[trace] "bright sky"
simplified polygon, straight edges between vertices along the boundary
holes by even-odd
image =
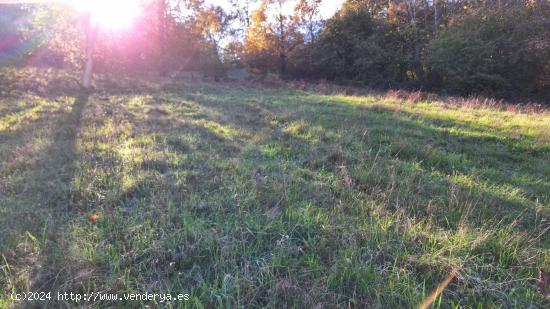
[[[322,9],[321,13],[322,13],[323,18],[329,18],[333,16],[336,12],[342,5],[344,1],[345,0],[325,0],[323,3]]]
[[[323,0],[321,10],[321,16],[326,19],[332,17],[335,13],[341,6],[344,0]],[[206,0],[206,4],[211,4],[218,5],[224,8],[229,8],[229,4],[227,0]],[[287,9],[291,12],[298,0],[290,0],[287,5]]]
[[[332,17],[335,13],[341,6],[344,0],[323,0],[322,2],[321,13],[322,17],[326,19],[327,18]],[[53,2],[64,1],[62,0],[0,0],[0,4],[5,3],[22,3],[45,2]],[[206,0],[206,3],[217,5],[221,6],[227,9],[229,8],[228,0]],[[290,0],[287,5],[288,10],[291,11],[296,4],[297,0]],[[84,3],[90,1],[82,0],[64,0],[69,2],[78,3]],[[107,1],[112,4],[116,4],[121,1],[119,0]],[[136,1],[138,0],[124,0],[121,2],[129,2]],[[118,4],[118,8],[123,5]],[[97,0],[92,2],[97,2]]]
[[[144,0],[0,0],[0,4],[5,3],[61,2],[66,2],[70,3],[77,9],[81,11],[91,11],[93,20],[105,29],[115,30],[119,30],[130,27],[138,13],[139,8],[138,3]],[[331,18],[341,6],[344,0],[323,0],[321,6],[321,17],[325,19]],[[208,4],[218,5],[229,11],[231,8],[228,0],[206,0],[205,2]],[[292,14],[294,8],[298,0],[289,0],[286,5],[285,9],[288,14]],[[251,7],[252,10],[257,8],[260,5],[259,0],[255,7]]]

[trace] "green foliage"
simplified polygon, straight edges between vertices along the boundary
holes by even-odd
[[[293,17],[285,12],[284,7],[288,2],[288,0],[265,0],[260,3],[260,7],[255,10],[251,15],[250,22],[244,41],[244,52],[245,60],[248,66],[264,76],[270,71],[277,71],[280,77],[286,77],[288,72],[289,59],[296,48],[303,44],[304,39],[302,33],[298,31],[298,23]],[[268,15],[271,12],[273,16]]]
[[[84,32],[81,26],[82,18],[72,9],[66,4],[33,4],[22,6],[28,13],[28,21],[20,30],[24,41],[29,42],[35,42],[33,48],[29,49],[23,61],[25,61],[30,58],[34,58],[30,65],[45,65],[61,66],[66,65],[78,68],[82,66],[84,58]]]
[[[250,18],[250,24],[247,30],[246,36],[244,40],[243,49],[246,63],[250,68],[259,70],[258,71],[263,75],[267,74],[267,71],[274,68],[275,64],[275,49],[274,45],[275,39],[271,31],[266,10],[268,4],[266,1],[262,1],[260,7],[253,11]]]
[[[415,23],[411,24],[403,3],[398,2],[389,6],[385,6],[376,2],[358,1],[351,1],[346,3],[339,13],[328,21],[314,49],[317,71],[321,76],[335,80],[351,80],[372,86],[387,87],[405,86],[417,83],[422,74],[420,67],[420,51],[429,34],[422,27],[421,13],[416,16],[419,20]]]
[[[456,2],[438,2],[438,16],[434,21],[435,7],[422,3],[418,4],[405,1],[380,2],[376,1],[349,0],[336,16],[328,20],[315,47],[316,76],[337,81],[347,80],[384,88],[403,87],[423,88],[463,95],[480,94],[519,98],[547,97],[550,84],[550,74],[549,13],[548,4],[540,2],[526,3],[506,2],[500,8],[495,4]]]
[[[351,9],[343,11],[339,15],[328,21],[326,26],[320,37],[314,50],[315,67],[321,75],[335,79],[345,79],[361,81],[371,85],[382,86],[391,86],[391,83],[401,80],[400,67],[402,66],[401,59],[390,46],[395,40],[395,34],[387,32],[385,25],[374,19],[368,8],[363,6],[358,9]]]
[[[550,72],[548,61],[550,57],[550,46],[545,38],[548,34],[548,24],[547,20],[550,15],[547,11],[530,8],[519,7],[495,12],[482,12],[473,16],[467,16],[450,27],[430,44],[427,54],[427,62],[432,78],[433,86],[462,94],[482,93],[495,95],[516,96],[522,96],[544,95],[548,91]]]

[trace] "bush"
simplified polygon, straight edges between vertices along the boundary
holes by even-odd
[[[533,8],[520,7],[512,9],[503,10],[488,14],[482,13],[466,17],[450,27],[429,45],[427,56],[427,65],[429,69],[429,77],[426,83],[436,89],[442,89],[454,93],[466,95],[477,93],[510,97],[544,95],[544,91],[548,86],[550,50],[547,40],[548,30],[544,16],[547,12]]]

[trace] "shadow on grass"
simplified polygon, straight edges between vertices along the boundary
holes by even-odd
[[[338,101],[294,92],[262,91],[252,92],[224,89],[209,93],[209,89],[197,91],[183,91],[182,97],[217,111],[217,121],[223,124],[244,128],[250,132],[257,132],[262,128],[269,128],[265,138],[256,142],[260,146],[280,144],[275,155],[253,162],[284,161],[290,166],[288,172],[297,174],[306,172],[311,182],[318,180],[317,175],[329,173],[339,178],[337,165],[346,165],[351,172],[355,188],[368,193],[367,199],[375,198],[395,211],[405,211],[407,220],[434,220],[436,225],[448,232],[459,231],[465,223],[472,228],[492,229],[496,228],[524,239],[532,239],[537,243],[528,245],[544,250],[549,247],[544,221],[548,219],[548,172],[544,168],[549,160],[535,152],[519,151],[490,136],[462,136],[447,132],[445,128],[465,125],[454,121],[420,123],[411,118],[424,116],[402,113],[380,106],[352,107]],[[297,193],[298,199],[312,202],[319,207],[334,207],[342,197],[337,191],[327,186]],[[324,133],[314,142],[288,135],[285,131],[295,122],[306,123],[301,131],[307,132],[319,126]],[[471,251],[485,257],[491,257],[501,236],[487,241],[493,245]],[[526,264],[527,260],[509,261],[493,263],[505,268],[515,263]],[[528,276],[536,273],[536,267],[524,266]],[[263,169],[270,178],[273,171]],[[258,156],[245,158],[259,160]],[[353,204],[353,199],[347,199],[343,199]],[[496,256],[506,256],[505,252]]]
[[[176,153],[181,159],[170,163],[163,157],[145,160],[137,169],[148,174],[114,201],[114,205],[127,205],[134,201],[135,217],[127,222],[129,226],[143,226],[141,222],[152,222],[151,231],[171,231],[155,249],[144,248],[133,250],[137,257],[126,262],[125,270],[140,277],[145,284],[157,284],[157,278],[170,277],[170,287],[188,287],[200,300],[214,306],[216,293],[226,304],[235,304],[230,283],[235,281],[243,303],[260,306],[310,305],[320,298],[324,304],[335,303],[343,305],[353,300],[361,306],[376,298],[398,306],[407,306],[422,298],[420,289],[424,284],[433,286],[447,269],[442,261],[412,262],[407,258],[433,254],[429,242],[406,234],[407,222],[434,222],[437,231],[456,235],[465,223],[473,229],[501,229],[518,237],[540,232],[537,198],[544,198],[545,184],[519,161],[506,159],[511,155],[498,138],[459,136],[447,132],[446,128],[466,125],[455,121],[420,123],[411,116],[382,106],[350,106],[338,100],[290,91],[234,89],[201,84],[168,88],[166,93],[156,95],[129,119],[138,134],[151,134],[156,147]],[[536,268],[506,246],[498,247],[507,237],[494,235],[483,246],[467,243],[459,248],[458,258],[468,262],[473,253],[478,260],[469,271],[478,276],[476,266],[494,265],[500,273],[513,272],[516,279],[534,275]],[[403,277],[380,277],[377,268],[392,262],[399,273],[404,269],[410,269],[407,287],[402,285]],[[106,233],[99,241],[116,243],[124,249],[124,241]],[[457,296],[448,296],[455,301],[474,292],[456,285]],[[244,219],[240,218],[234,197],[235,192],[240,194]],[[391,294],[386,288],[391,283],[400,285],[400,295]],[[522,182],[508,179],[515,174],[517,179],[530,179],[535,187],[530,189]],[[544,158],[521,153],[538,164],[544,164]],[[517,287],[527,296],[534,287]],[[382,223],[392,217],[397,221],[388,227]],[[480,157],[481,153],[491,156],[502,154],[495,159]],[[383,209],[368,207],[369,203],[378,203]],[[543,243],[534,243],[535,249],[548,247]],[[447,254],[444,245],[436,244],[436,248]],[[138,208],[149,204],[156,209],[146,210]],[[311,283],[306,289],[297,286],[302,282]],[[506,230],[521,215],[521,222]],[[244,222],[244,233],[239,231],[240,222]],[[487,273],[483,279],[496,280]],[[346,174],[352,180],[347,185]],[[548,238],[541,234],[540,242]]]
[[[155,191],[146,188],[160,185],[161,191],[170,193],[162,203],[177,205],[182,212],[193,216],[184,223],[192,226],[198,222],[212,226],[213,237],[188,238],[170,241],[201,249],[190,255],[178,253],[170,245],[142,255],[139,261],[161,261],[144,268],[133,268],[130,272],[149,273],[155,279],[176,256],[176,271],[189,271],[201,281],[174,279],[177,284],[189,287],[201,295],[201,300],[210,299],[202,285],[219,286],[216,274],[228,272],[251,281],[256,288],[249,290],[241,286],[241,300],[260,306],[274,305],[311,304],[310,300],[326,296],[324,303],[344,303],[354,298],[364,305],[372,299],[367,286],[374,284],[384,285],[372,268],[366,272],[362,261],[351,268],[344,266],[351,249],[357,247],[358,255],[369,254],[378,237],[390,237],[401,251],[413,250],[417,254],[426,253],[409,236],[384,233],[381,226],[371,232],[374,240],[364,239],[360,229],[372,214],[363,208],[363,200],[377,200],[390,213],[405,212],[396,225],[419,220],[431,220],[440,228],[454,234],[464,222],[473,227],[505,227],[522,214],[518,231],[529,231],[537,210],[533,201],[495,192],[494,187],[506,181],[497,176],[486,180],[477,172],[486,165],[472,154],[467,156],[465,149],[448,147],[472,142],[486,150],[500,145],[494,138],[457,141],[455,136],[435,128],[417,123],[388,108],[347,106],[337,101],[323,100],[295,93],[256,92],[245,94],[225,89],[209,92],[209,88],[196,90],[186,88],[181,93],[175,92],[163,95],[146,106],[149,110],[146,117],[132,120],[135,126],[158,137],[157,144],[188,158],[174,165],[151,160],[140,167],[154,173],[148,182],[139,182],[135,191],[129,190],[120,204]],[[412,277],[415,286],[434,283],[440,273],[445,273],[445,264],[429,267],[422,263]],[[314,265],[322,269],[339,268],[343,273],[332,273],[328,278],[328,286],[297,287],[295,283],[306,277],[318,277]],[[245,227],[245,254],[233,247],[232,257],[221,264],[219,255],[229,243],[237,247],[243,242],[237,228],[242,219]],[[376,258],[368,261],[382,264],[399,256],[380,247]],[[217,130],[219,125],[243,131],[233,138],[221,137]],[[242,195],[245,218],[241,219],[232,196],[237,192]],[[410,304],[419,291],[410,291],[398,304],[404,306]],[[482,257],[499,238],[487,241],[487,248],[474,247]],[[187,175],[181,184],[176,184],[170,177],[180,173]],[[170,115],[169,109],[186,105],[183,114]],[[346,183],[342,166],[347,167],[352,185]],[[197,137],[192,143],[178,138],[187,134]],[[464,184],[454,178],[463,175],[474,184]],[[514,259],[504,260],[498,267],[505,268],[513,264]],[[468,258],[468,248],[463,248],[459,258]],[[529,175],[520,166],[512,165],[513,170]],[[308,138],[314,128],[319,128],[315,139]],[[489,181],[489,188],[479,186],[479,180]],[[257,263],[255,267],[244,270],[247,263]],[[330,299],[331,292],[337,292],[339,299]],[[351,239],[350,243],[342,242],[341,235]],[[280,102],[281,97],[289,96],[288,102]],[[264,268],[273,269],[273,273],[264,273]],[[298,123],[298,131],[288,130]],[[162,211],[156,211],[155,216],[162,217]],[[430,146],[438,152],[426,151]],[[360,286],[358,294],[351,294]]]
[[[332,147],[342,147],[345,154],[342,162],[317,162],[318,168],[327,168],[334,171],[337,164],[360,165],[367,162],[358,162],[354,155],[366,148],[379,148],[388,165],[398,163],[403,165],[400,169],[401,176],[407,176],[415,166],[419,166],[424,177],[417,187],[430,188],[435,180],[437,191],[418,191],[420,200],[403,192],[402,199],[416,199],[412,204],[428,204],[433,194],[445,196],[452,187],[457,187],[464,192],[469,192],[479,196],[479,205],[473,210],[481,224],[489,220],[511,222],[519,215],[524,213],[523,230],[531,229],[533,220],[538,217],[541,205],[548,204],[549,176],[542,167],[550,163],[543,155],[513,146],[519,142],[526,142],[521,139],[505,141],[491,136],[465,136],[448,132],[447,128],[458,127],[469,129],[468,124],[447,120],[441,120],[378,106],[353,107],[334,100],[324,99],[320,104],[317,97],[294,92],[284,92],[290,98],[281,103],[280,92],[267,90],[262,93],[262,99],[258,103],[258,93],[253,92],[248,96],[238,92],[240,96],[236,98],[230,89],[225,89],[213,94],[206,89],[199,92],[181,91],[183,97],[214,110],[223,117],[214,120],[220,123],[244,129],[251,133],[263,128],[272,128],[266,139],[260,143],[278,142],[295,161],[308,169],[307,162],[318,161],[313,157],[330,158]],[[281,123],[274,127],[269,120],[278,118],[285,124],[301,121],[306,123],[305,131],[318,125],[325,132],[332,130],[338,132],[338,137],[328,138],[315,146],[305,139],[292,136],[280,130]],[[457,212],[456,224],[463,209],[450,209],[445,206],[442,212]],[[364,187],[386,185],[381,183],[362,183],[358,178],[357,185]],[[419,117],[425,119],[428,123],[420,123],[414,119]],[[473,131],[482,132],[477,127]],[[379,171],[389,173],[384,168]],[[314,173],[319,171],[309,170]]]
[[[31,162],[12,171],[5,171],[9,188],[2,203],[1,234],[0,243],[1,254],[6,258],[4,278],[0,281],[7,291],[14,289],[18,291],[53,291],[63,275],[63,268],[67,264],[65,260],[68,249],[62,236],[67,222],[74,217],[71,194],[71,185],[78,159],[76,144],[77,136],[81,126],[81,118],[90,96],[86,93],[82,93],[75,98],[70,111],[49,115],[49,123],[40,121],[26,124],[19,133],[19,138],[23,139],[21,135],[40,136],[39,142],[44,144],[35,151],[26,152],[24,157],[17,159]],[[29,144],[18,147],[33,147],[34,140],[30,139]]]
[[[408,235],[407,223],[435,219],[438,228],[454,233],[464,217],[472,227],[484,227],[497,222],[511,223],[520,213],[528,213],[520,231],[529,231],[529,220],[536,216],[536,200],[546,189],[539,179],[515,160],[488,165],[477,154],[501,150],[500,141],[493,138],[463,137],[447,133],[445,128],[465,124],[432,122],[420,124],[409,115],[378,106],[353,107],[334,99],[320,98],[299,92],[252,89],[238,90],[205,85],[175,87],[164,93],[151,93],[152,99],[133,113],[127,110],[126,101],[105,103],[108,114],[98,114],[97,118],[108,118],[115,125],[128,121],[132,127],[119,137],[132,140],[129,158],[121,159],[117,138],[105,140],[93,135],[90,140],[97,149],[81,155],[91,162],[87,177],[106,177],[111,188],[92,182],[84,196],[72,196],[70,180],[76,178],[74,167],[77,163],[76,139],[86,98],[76,100],[71,113],[62,117],[34,170],[23,174],[17,185],[21,190],[10,203],[14,207],[21,205],[15,199],[30,192],[28,213],[36,213],[22,221],[27,225],[37,224],[30,233],[37,236],[45,229],[45,244],[32,267],[40,270],[29,288],[98,286],[111,289],[147,288],[156,291],[188,291],[206,306],[246,304],[261,307],[310,306],[317,303],[366,306],[374,301],[403,308],[421,300],[423,286],[433,287],[447,270],[445,263],[431,260],[426,264],[412,262],[408,258],[431,254],[430,241]],[[103,269],[95,278],[67,272],[69,246],[61,236],[67,232],[66,225],[76,215],[72,205],[82,205],[88,197],[92,203],[101,203],[109,218],[96,225],[78,222],[84,242],[90,243],[91,267]],[[503,184],[518,190],[526,189],[524,184],[507,180],[511,173],[532,181],[535,194],[526,197],[497,192]],[[486,246],[458,247],[458,258],[468,259],[470,248],[489,261],[493,244],[501,240],[492,238]],[[500,271],[514,271],[514,280],[526,274],[517,270],[514,258],[492,264]],[[472,296],[473,292],[456,285],[450,299],[460,301],[462,295]],[[112,165],[136,168],[129,173],[111,169]],[[133,179],[131,185],[124,187],[122,176]],[[40,206],[52,211],[46,213],[35,212]],[[117,148],[106,154],[101,147]],[[236,203],[235,192],[240,194],[240,204]],[[109,195],[102,200],[95,193]],[[10,222],[19,219],[9,214]]]

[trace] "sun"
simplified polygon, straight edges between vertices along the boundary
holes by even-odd
[[[80,12],[91,12],[92,23],[104,30],[111,31],[116,31],[128,29],[133,25],[140,12],[140,0],[70,0],[71,5]]]

